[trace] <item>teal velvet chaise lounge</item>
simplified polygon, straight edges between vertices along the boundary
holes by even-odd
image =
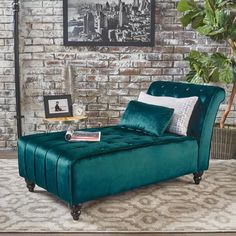
[[[208,169],[211,140],[213,126],[220,103],[224,100],[225,94],[224,90],[217,87],[171,82],[158,81],[152,83],[149,88],[147,93],[154,96],[169,96],[179,98],[194,96],[198,96],[198,101],[194,108],[188,127],[188,136],[181,136],[166,132],[161,136],[150,135],[130,129],[124,129],[119,125],[111,127],[107,127],[88,129],[92,131],[97,130],[101,131],[101,142],[67,142],[64,138],[65,132],[60,132],[29,135],[22,137],[18,140],[18,154],[19,170],[20,176],[24,177],[29,191],[33,192],[36,184],[68,203],[71,208],[71,213],[74,220],[78,220],[81,212],[81,204],[84,202],[115,194],[142,186],[159,182],[192,173],[194,174],[194,180],[196,184],[200,183],[204,171]]]

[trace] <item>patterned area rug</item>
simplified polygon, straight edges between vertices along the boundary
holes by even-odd
[[[89,202],[83,205],[81,217],[78,222],[72,220],[67,205],[48,193],[44,190],[36,186],[35,193],[29,193],[26,189],[24,180],[18,176],[17,160],[5,160],[0,160],[0,232],[40,232],[44,231],[51,232],[105,231],[151,231],[162,232],[183,231],[187,232],[206,231],[226,231],[236,230],[236,160],[228,161],[211,161],[210,168],[205,174],[203,180],[199,186],[193,184],[192,175],[185,176],[174,180],[146,187],[131,191],[111,197]]]

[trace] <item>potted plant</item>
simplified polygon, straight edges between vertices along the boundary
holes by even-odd
[[[190,70],[186,77],[188,82],[199,83],[207,83],[214,82],[212,83],[232,83],[232,90],[230,94],[225,112],[224,112],[220,121],[220,128],[214,128],[212,151],[212,157],[226,159],[236,157],[236,147],[235,143],[236,137],[236,129],[229,129],[229,126],[225,129],[225,121],[232,107],[236,91],[236,4],[235,0],[203,0],[203,2],[192,0],[180,0],[176,9],[181,13],[181,22],[184,27],[189,25],[201,35],[208,37],[212,40],[227,45],[229,50],[225,54],[218,52],[218,48],[216,48],[216,52],[211,54],[192,50],[186,60],[188,60],[190,65]]]

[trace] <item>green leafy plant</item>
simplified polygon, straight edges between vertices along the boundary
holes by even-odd
[[[227,43],[229,48],[230,53],[226,55],[218,52],[210,54],[204,52],[192,51],[186,59],[190,64],[190,71],[186,77],[187,81],[195,83],[224,82],[222,83],[233,83],[233,87],[229,98],[227,107],[220,121],[220,127],[223,128],[227,117],[231,109],[236,92],[236,0],[205,0],[201,3],[194,0],[182,0],[178,3],[177,10],[182,13],[181,22],[185,28],[189,25],[201,35],[209,37],[212,40],[223,43]]]

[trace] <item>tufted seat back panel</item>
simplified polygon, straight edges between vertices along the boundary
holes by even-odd
[[[199,170],[208,168],[209,155],[211,139],[213,126],[220,103],[224,100],[225,96],[225,92],[223,88],[212,86],[200,85],[185,83],[173,82],[161,81],[157,81],[153,82],[149,88],[147,93],[154,96],[167,96],[179,98],[189,97],[194,96],[198,96],[198,101],[194,109],[189,123],[188,130],[188,135],[195,137],[198,141],[200,150],[199,151]]]

